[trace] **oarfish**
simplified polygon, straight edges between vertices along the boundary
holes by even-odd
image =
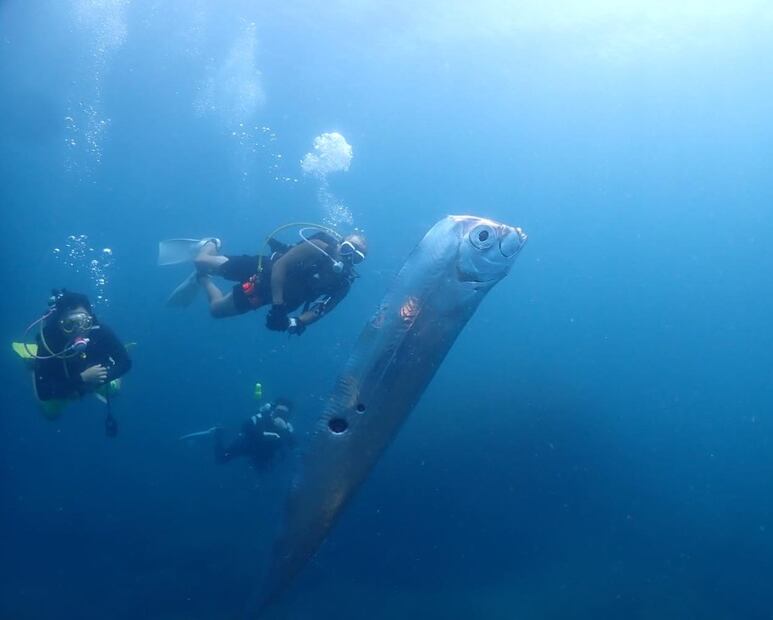
[[[527,238],[521,229],[474,216],[448,216],[434,225],[412,252],[398,274],[392,287],[362,332],[313,431],[287,502],[283,531],[274,547],[263,597],[264,606],[287,586],[318,549],[346,502],[364,479],[419,399],[459,334],[485,296],[509,271]]]

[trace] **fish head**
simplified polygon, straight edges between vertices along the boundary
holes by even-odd
[[[459,241],[457,264],[457,274],[460,281],[476,283],[495,283],[507,274],[527,240],[527,236],[520,227],[514,227],[488,219],[474,216],[449,216]]]

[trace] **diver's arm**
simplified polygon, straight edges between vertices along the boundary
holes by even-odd
[[[100,343],[108,357],[113,361],[112,365],[106,365],[108,373],[105,381],[109,382],[122,376],[131,369],[132,363],[124,345],[110,328],[103,324],[99,326],[100,339]]]
[[[306,263],[311,264],[319,260],[322,255],[321,251],[328,251],[326,244],[318,240],[312,239],[307,242],[296,245],[283,255],[272,265],[271,276],[271,283],[272,305],[282,305],[285,303],[284,294],[287,277],[290,270],[293,266]],[[313,243],[317,247],[311,247]]]
[[[327,297],[315,302],[309,309],[301,314],[298,319],[304,328],[317,321],[327,314],[343,300],[350,290],[350,286],[347,285],[335,294]]]
[[[285,444],[289,449],[293,449],[297,444],[294,428],[289,422],[287,425],[287,431],[285,435]]]

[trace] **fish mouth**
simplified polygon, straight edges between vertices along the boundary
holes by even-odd
[[[484,273],[468,273],[463,271],[458,265],[456,270],[458,281],[467,283],[478,284],[485,284],[494,282],[502,278],[505,275],[494,274],[488,275]]]
[[[523,248],[527,241],[528,237],[520,227],[510,228],[510,232],[503,237],[500,241],[499,248],[502,255],[506,258],[512,258]]]

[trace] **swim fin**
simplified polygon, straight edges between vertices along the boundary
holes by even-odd
[[[30,370],[34,368],[35,360],[37,353],[38,345],[34,343],[27,343],[13,342],[12,347],[14,351]]]
[[[216,432],[220,427],[215,426],[203,431],[195,432],[184,435],[179,438],[179,440],[185,440],[196,439],[196,438],[208,436]]]
[[[208,242],[211,241],[215,243],[217,249],[219,250],[221,243],[218,238],[210,237],[200,239],[173,239],[163,240],[159,242],[158,253],[158,265],[162,266],[179,264],[193,261],[202,247]]]
[[[33,360],[37,354],[38,345],[33,343],[29,343],[11,342],[14,352],[21,358],[25,360]]]
[[[179,285],[173,291],[166,302],[166,307],[188,307],[194,300],[200,287],[197,277],[198,273],[194,271]]]

